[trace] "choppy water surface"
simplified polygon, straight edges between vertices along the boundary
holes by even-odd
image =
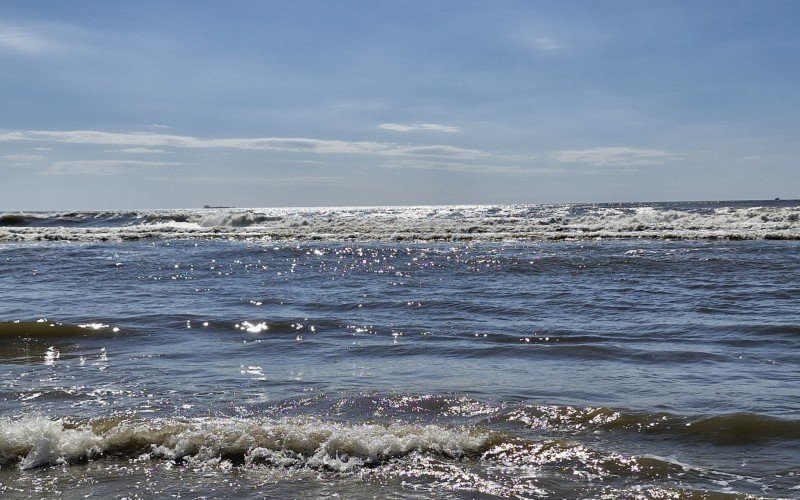
[[[9,243],[0,246],[0,497],[11,498],[60,494],[66,497],[237,496],[430,498],[521,497],[576,498],[799,497],[800,488],[800,242],[631,239],[493,242],[291,241],[160,238],[151,242]]]

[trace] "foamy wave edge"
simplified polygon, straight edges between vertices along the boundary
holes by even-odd
[[[435,425],[387,424],[350,424],[327,422],[312,418],[291,418],[273,420],[222,418],[137,420],[133,419],[108,419],[77,423],[66,420],[34,416],[18,419],[0,418],[0,467],[15,463],[22,470],[57,464],[67,464],[109,456],[117,456],[126,458],[180,460],[190,462],[212,462],[226,460],[248,464],[263,463],[284,467],[303,467],[344,471],[380,463],[415,452],[434,454],[455,458],[483,453],[492,445],[496,436],[486,431],[449,428]]]
[[[66,242],[83,243],[167,240],[213,240],[315,242],[399,242],[422,243],[430,242],[479,243],[542,241],[571,241],[605,239],[616,240],[643,239],[648,240],[721,240],[727,241],[748,240],[771,240],[800,241],[800,233],[796,230],[603,230],[520,232],[488,232],[480,233],[458,232],[340,232],[334,233],[257,230],[229,230],[171,229],[163,230],[144,227],[135,229],[81,229],[59,228],[55,230],[28,230],[0,231],[0,243]]]

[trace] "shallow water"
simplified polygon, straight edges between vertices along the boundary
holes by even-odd
[[[800,495],[800,242],[767,240],[731,241],[636,239],[446,243],[232,240],[203,239],[73,243],[7,243],[0,246],[0,497],[17,498],[39,495],[126,497],[163,495],[318,496],[422,498],[529,497],[569,498],[622,497],[660,498],[754,496],[791,498]]]

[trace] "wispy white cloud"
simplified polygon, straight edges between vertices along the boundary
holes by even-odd
[[[131,148],[124,148],[116,150],[112,150],[111,152],[117,151],[130,154],[145,154],[164,153],[167,151],[163,149],[148,148],[140,147],[133,147]]]
[[[307,176],[285,177],[246,177],[231,176],[227,177],[180,177],[181,182],[203,183],[214,184],[238,184],[251,185],[255,184],[274,185],[293,185],[297,184],[304,185],[329,184],[336,184],[348,181],[346,177],[336,176]],[[166,177],[156,178],[162,180],[174,180],[174,179]]]
[[[536,37],[531,40],[531,44],[535,47],[540,50],[553,50],[561,48],[559,44],[555,42],[552,38],[546,37]]]
[[[158,168],[186,165],[182,163],[154,162],[118,160],[78,160],[76,161],[63,161],[55,162],[43,173],[49,175],[115,175],[128,171],[137,169]]]
[[[530,51],[540,52],[550,52],[563,48],[562,44],[553,38],[548,36],[544,36],[533,31],[525,31],[523,32],[518,32],[511,35],[512,43]]]
[[[30,139],[23,132],[9,131],[0,132],[0,141],[20,141]]]
[[[606,167],[631,167],[661,165],[675,155],[661,150],[624,147],[602,147],[593,149],[577,150],[564,150],[554,153],[555,160],[562,163],[570,163]]]
[[[428,145],[412,146],[381,142],[329,140],[306,138],[279,138],[275,137],[257,138],[201,138],[189,136],[135,132],[131,133],[113,133],[98,131],[26,131],[24,132],[5,132],[6,140],[49,140],[67,143],[110,146],[126,146],[130,148],[226,148],[248,150],[262,150],[327,154],[364,154],[394,156],[417,156],[459,158],[463,159],[484,157],[489,155],[483,151],[446,145]]]
[[[80,53],[87,54],[92,53],[98,46],[96,34],[81,27],[64,23],[52,22],[42,22],[12,23],[0,21],[0,54],[9,54],[27,57],[36,57],[52,55],[61,55],[69,53]]]
[[[20,53],[35,54],[54,51],[59,49],[59,45],[56,41],[45,35],[27,28],[15,26],[0,24],[0,50]]]
[[[492,155],[480,150],[440,144],[426,145],[412,145],[387,142],[330,140],[325,139],[265,137],[245,138],[205,138],[182,135],[139,132],[119,133],[87,130],[79,131],[6,131],[0,132],[0,141],[47,141],[119,148],[112,151],[129,154],[165,153],[172,149],[208,149],[217,148],[342,155],[370,155],[394,157],[398,159],[393,165],[417,169],[433,169],[464,172],[486,172],[514,174],[541,173],[553,173],[561,170],[535,165],[540,162],[534,156]],[[551,157],[558,163],[587,165],[601,167],[635,167],[661,165],[676,158],[674,154],[662,150],[626,147],[601,147],[589,149],[556,151]],[[119,160],[89,160],[85,161],[66,161],[54,163],[46,174],[113,174],[133,168],[168,166],[177,163]]]
[[[190,147],[215,147],[293,152],[307,152],[323,154],[367,154],[397,156],[435,156],[459,158],[475,158],[487,155],[483,152],[475,149],[468,149],[445,145],[407,146],[390,143],[363,141],[324,140],[305,138],[256,138],[250,139],[214,139],[200,140],[199,144]]]
[[[526,154],[516,154],[512,155],[498,155],[497,158],[502,160],[516,162],[520,162],[541,161],[541,158],[539,156]]]
[[[406,124],[384,123],[379,125],[379,128],[392,131],[399,132],[432,131],[450,133],[457,133],[462,131],[457,127],[431,123],[417,124]]]
[[[170,147],[189,148],[204,147],[203,140],[186,136],[144,133],[140,132],[128,133],[113,133],[98,131],[26,131],[24,132],[12,132],[13,134],[22,135],[22,139],[51,140],[60,142],[93,145],[143,147]]]
[[[0,157],[0,165],[10,167],[20,167],[32,165],[45,159],[45,157],[39,155],[21,154],[11,154]]]
[[[393,147],[389,154],[393,155],[408,156],[423,156],[450,158],[473,159],[488,156],[488,154],[476,149],[467,149],[444,145],[434,145],[430,146],[419,146]]]
[[[562,170],[543,167],[528,167],[516,165],[508,165],[484,163],[474,163],[454,161],[431,161],[409,160],[401,160],[383,165],[384,168],[413,169],[418,170],[436,170],[465,173],[500,174],[534,174],[557,173],[562,172]]]

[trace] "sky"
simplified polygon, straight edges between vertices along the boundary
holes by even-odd
[[[95,210],[201,207],[206,204],[245,207],[604,202],[800,198],[800,1],[732,1],[464,1],[69,1],[3,0],[0,4],[0,210]]]

